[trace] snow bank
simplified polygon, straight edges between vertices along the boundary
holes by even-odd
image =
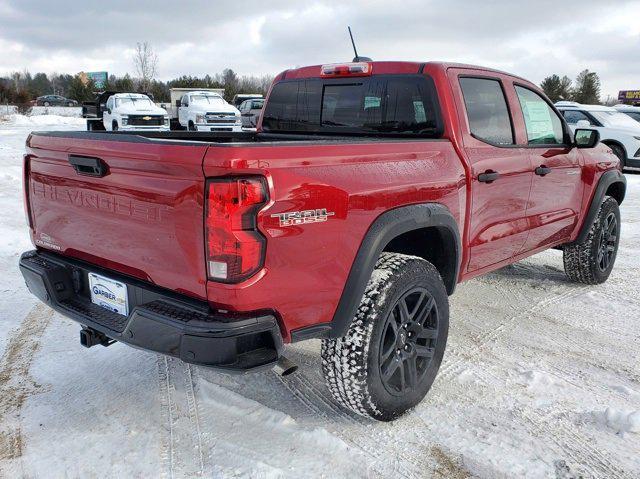
[[[9,115],[17,113],[18,109],[18,107],[14,105],[0,105],[0,116],[5,115]]]
[[[12,114],[5,117],[5,122],[10,125],[19,126],[51,126],[66,125],[84,127],[86,122],[83,118],[57,115],[36,115],[28,116],[20,114]]]
[[[30,109],[28,116],[45,115],[52,115],[68,117],[81,117],[82,113],[82,107],[51,107],[35,106]]]

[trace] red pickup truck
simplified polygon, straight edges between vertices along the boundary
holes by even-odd
[[[563,250],[565,271],[572,280],[590,284],[605,282],[615,262],[620,234],[620,206],[627,186],[616,156],[599,141],[597,130],[571,130],[544,94],[531,82],[499,71],[457,64],[397,62],[353,62],[287,70],[277,76],[271,88],[256,133],[162,132],[157,133],[87,132],[33,132],[28,139],[24,165],[25,206],[35,250],[22,254],[20,266],[29,290],[49,306],[83,325],[80,341],[86,346],[120,342],[228,371],[251,371],[286,364],[282,344],[320,337],[323,371],[329,388],[338,402],[356,413],[391,421],[421,400],[430,388],[443,358],[449,325],[448,297],[459,282],[499,268],[551,247]]]

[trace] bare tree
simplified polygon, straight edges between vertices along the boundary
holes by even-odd
[[[138,42],[136,48],[133,59],[137,75],[140,79],[141,83],[141,87],[143,91],[149,91],[152,80],[155,78],[157,71],[158,56],[150,44],[146,41],[142,43]]]

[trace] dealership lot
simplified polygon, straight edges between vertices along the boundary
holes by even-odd
[[[637,353],[640,300],[637,296],[640,267],[640,174],[627,174],[628,190],[622,209],[622,239],[617,264],[609,281],[599,287],[570,284],[563,274],[561,252],[550,251],[478,279],[461,284],[452,299],[451,329],[447,353],[431,393],[413,412],[391,424],[374,423],[348,414],[333,403],[320,375],[317,340],[289,347],[291,359],[301,365],[298,374],[282,378],[271,372],[244,376],[228,376],[120,345],[86,350],[78,344],[78,325],[38,304],[25,288],[17,268],[18,253],[30,247],[22,213],[21,168],[24,140],[32,129],[84,129],[84,122],[77,118],[13,116],[0,125],[0,223],[4,240],[0,245],[0,269],[3,273],[0,331],[0,468],[3,476],[96,476],[109,469],[112,476],[165,477],[221,476],[284,477],[318,476],[343,477],[470,477],[637,477],[640,473],[640,366]]]

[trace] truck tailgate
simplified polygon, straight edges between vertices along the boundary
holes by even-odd
[[[207,144],[155,141],[139,137],[81,133],[34,133],[28,140],[25,164],[32,237],[37,246],[80,259],[198,298],[206,298],[206,277],[204,253],[203,212],[204,182],[202,163]]]

